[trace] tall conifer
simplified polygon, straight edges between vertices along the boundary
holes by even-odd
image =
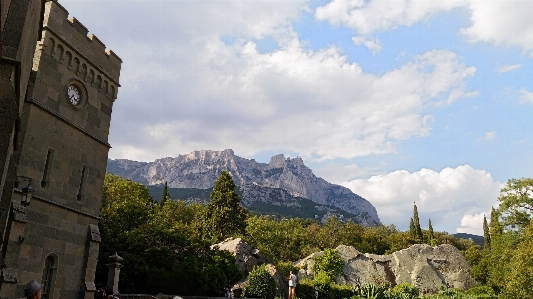
[[[416,238],[416,232],[414,222],[412,216],[410,219],[410,230],[409,228],[410,237],[414,239]]]
[[[484,249],[490,249],[491,238],[490,233],[489,227],[487,221],[486,217],[484,214],[483,222],[484,240]]]
[[[164,205],[171,200],[170,194],[169,194],[168,190],[168,186],[167,182],[165,182],[160,202],[161,206],[165,206]]]
[[[415,240],[420,241],[422,241],[422,231],[420,225],[417,208],[416,204],[414,204],[413,215],[413,222],[415,230]]]
[[[241,198],[234,190],[236,186],[230,175],[227,171],[222,171],[218,178],[214,184],[213,190],[210,195],[211,199],[210,203],[206,207],[204,218],[204,234],[210,241],[215,242],[221,241],[228,237],[233,237],[244,233],[246,226],[246,219],[248,215],[248,211],[241,205]]]
[[[430,245],[434,245],[431,243],[435,242],[433,241],[435,238],[434,233],[431,221],[429,218],[428,231],[428,244]]]

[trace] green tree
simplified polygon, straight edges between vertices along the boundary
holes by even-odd
[[[529,224],[532,217],[533,209],[533,179],[529,178],[523,178],[521,179],[509,179],[507,182],[505,187],[501,189],[500,196],[497,198],[500,203],[499,209],[503,222],[504,227],[507,227],[511,229],[517,229],[520,231],[524,229]]]
[[[270,299],[274,299],[277,295],[275,282],[272,276],[268,272],[265,267],[265,265],[258,265],[260,266],[255,266],[248,276],[248,282],[247,286],[243,289],[243,296],[253,298]]]
[[[168,185],[166,181],[165,182],[164,187],[162,193],[160,203],[161,206],[164,206],[166,203],[171,201],[171,199],[170,195],[168,191]]]
[[[409,231],[411,238],[415,239],[416,237],[416,230],[413,218],[411,216],[410,220]]]
[[[417,241],[417,242],[421,242],[423,237],[418,214],[417,208],[416,204],[414,204],[413,213],[413,220],[415,236],[414,236]]]
[[[484,240],[484,248],[486,249],[490,249],[490,245],[491,241],[490,232],[486,217],[484,214],[483,222]]]
[[[97,267],[96,285],[106,285],[107,270],[107,257],[116,252],[124,258],[120,281],[121,292],[130,293],[155,294],[160,292],[174,294],[214,296],[222,295],[225,287],[233,284],[240,279],[241,275],[235,263],[235,257],[228,252],[214,250],[205,242],[193,234],[197,216],[203,210],[193,205],[186,207],[182,201],[171,201],[161,207],[149,196],[148,189],[144,186],[107,173],[104,181],[103,198],[100,214],[101,218],[99,225],[101,237],[100,249]]]
[[[432,246],[436,245],[436,241],[432,225],[430,218],[428,221],[428,244]]]
[[[205,214],[203,218],[204,225],[204,233],[207,238],[213,242],[218,242],[224,240],[225,238],[245,233],[246,221],[248,214],[247,210],[241,205],[241,200],[239,196],[235,191],[236,186],[228,172],[222,171],[217,180],[215,181],[213,190],[210,195],[211,200],[207,206]]]
[[[516,250],[514,250],[510,261],[510,270],[509,274],[506,278],[506,283],[501,295],[500,298],[507,299],[513,299],[517,298],[528,299],[533,299],[533,294],[532,290],[533,282],[533,257],[532,253],[533,243],[533,220],[530,221],[530,225],[525,228],[524,233],[525,239],[518,245]]]

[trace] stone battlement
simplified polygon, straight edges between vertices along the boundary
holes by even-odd
[[[57,39],[56,43],[61,43],[75,51],[80,56],[84,58],[83,60],[91,61],[97,69],[108,77],[112,81],[118,84],[120,71],[122,60],[111,50],[106,48],[105,44],[94,34],[89,35],[89,31],[79,20],[74,17],[68,18],[69,14],[67,10],[56,1],[56,0],[46,2],[45,7],[45,14],[43,26],[43,39],[45,39],[45,35],[50,36],[46,31],[50,31]],[[43,44],[47,44],[47,40],[42,40]]]

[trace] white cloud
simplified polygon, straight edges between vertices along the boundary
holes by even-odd
[[[460,31],[472,42],[487,42],[508,47],[518,47],[533,55],[533,20],[529,14],[533,9],[533,1],[492,1],[470,0],[469,7],[471,14],[471,26]]]
[[[512,65],[505,65],[501,67],[500,67],[498,71],[501,73],[509,72],[513,70],[515,70],[521,68],[521,64],[514,64]]]
[[[533,1],[494,1],[472,0],[433,1],[421,0],[398,0],[394,1],[384,0],[333,0],[323,6],[318,7],[315,11],[315,19],[325,21],[333,25],[341,25],[354,30],[360,35],[365,36],[377,32],[393,30],[400,26],[410,27],[414,24],[428,19],[439,12],[447,12],[455,8],[465,8],[470,14],[471,27],[463,28],[460,32],[471,42],[486,42],[508,47],[517,47],[533,55],[533,19],[529,16],[533,8]]]
[[[169,63],[154,68],[150,62],[152,56],[136,57],[145,64],[137,66],[122,79],[123,87],[131,93],[133,89],[127,87],[140,84],[152,87],[141,90],[158,90],[156,95],[122,94],[129,101],[117,109],[119,118],[128,118],[133,122],[118,133],[116,129],[112,135],[114,148],[111,154],[122,152],[133,144],[143,144],[146,160],[201,149],[217,149],[232,148],[243,155],[249,156],[260,151],[295,152],[304,157],[318,159],[350,158],[374,154],[395,152],[396,141],[429,135],[432,116],[422,112],[425,104],[440,96],[464,91],[463,79],[474,75],[475,68],[463,65],[451,51],[431,51],[417,57],[410,63],[379,76],[363,73],[358,64],[350,63],[334,47],[315,52],[304,50],[298,39],[293,39],[279,50],[265,54],[258,53],[254,42],[227,45],[216,39],[206,39],[202,47],[180,53],[170,51],[174,44],[162,45],[163,56]],[[144,115],[144,117],[132,119],[132,115]]]
[[[463,216],[478,214],[488,210],[496,203],[496,199],[503,184],[493,179],[489,172],[482,170],[477,170],[468,165],[464,165],[453,168],[446,168],[439,172],[428,169],[422,169],[416,172],[410,173],[404,170],[395,171],[385,175],[379,175],[366,179],[360,179],[342,184],[370,201],[376,208],[382,222],[386,224],[394,224],[401,229],[408,229],[409,220],[412,216],[413,202],[416,201],[422,225],[430,218],[435,229],[453,232],[459,227],[467,227],[459,223]]]
[[[377,39],[371,40],[366,39],[364,36],[354,36],[356,37],[352,37],[352,40],[356,46],[362,44],[374,53],[378,52],[381,50],[381,46],[378,40]]]
[[[352,163],[347,165],[338,163],[328,163],[324,165],[319,165],[315,167],[312,167],[314,174],[318,177],[320,177],[331,183],[340,184],[346,181],[358,178],[367,177],[372,174],[380,173],[380,167],[361,167]]]
[[[490,140],[494,138],[496,134],[496,132],[494,131],[488,131],[490,132],[485,132],[485,138],[486,140]]]
[[[379,31],[394,29],[399,26],[410,26],[416,23],[427,19],[432,15],[442,11],[448,11],[456,7],[462,6],[467,1],[443,1],[409,0],[398,0],[394,1],[386,0],[374,0],[370,1],[360,0],[333,0],[327,4],[316,9],[315,14],[316,19],[330,22],[333,25],[341,25],[356,30],[359,34],[366,35]]]
[[[481,213],[470,215],[464,215],[461,220],[461,226],[457,228],[457,233],[465,233],[479,235],[483,236],[483,217],[491,214],[483,212]],[[487,221],[490,221],[490,217],[488,217]]]
[[[533,92],[530,92],[525,89],[526,88],[521,88],[519,92],[520,92],[520,101],[521,103],[528,102],[533,103]]]

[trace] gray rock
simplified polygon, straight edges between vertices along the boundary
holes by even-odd
[[[236,263],[243,274],[243,278],[232,287],[231,290],[235,298],[239,297],[247,283],[249,274],[255,266],[265,264],[265,268],[267,271],[274,279],[278,293],[286,299],[288,287],[288,283],[281,272],[274,265],[269,263],[268,259],[258,249],[254,249],[240,238],[232,239],[234,238],[229,238],[219,243],[212,246],[212,248],[218,247],[219,250],[226,250],[232,253],[236,258]]]
[[[336,248],[339,255],[344,262],[343,275],[336,278],[338,284],[361,285],[368,283],[378,284],[387,281],[394,285],[405,282],[414,285],[423,293],[435,293],[442,287],[452,287],[465,290],[475,285],[475,281],[470,275],[470,266],[460,251],[452,245],[445,244],[433,247],[426,244],[417,244],[406,249],[395,252],[389,255],[362,254],[353,247],[341,245]],[[299,279],[313,278],[314,257],[321,255],[324,252],[316,252],[294,264],[300,269],[298,273]]]

